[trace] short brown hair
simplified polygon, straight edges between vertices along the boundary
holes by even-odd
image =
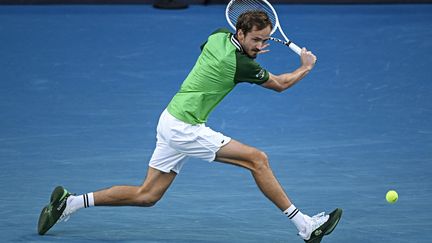
[[[250,33],[255,25],[257,29],[257,30],[261,30],[269,26],[273,29],[273,25],[270,19],[265,11],[259,10],[251,10],[253,11],[248,11],[241,14],[238,18],[236,25],[236,29],[237,31],[242,30],[242,32],[246,35],[249,31]]]

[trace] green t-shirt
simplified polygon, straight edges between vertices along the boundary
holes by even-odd
[[[235,86],[237,83],[244,82],[259,84],[266,82],[269,78],[269,73],[256,62],[245,54],[240,44],[233,34],[226,29],[218,29],[209,36],[207,42],[201,46],[202,51],[195,65],[183,83],[180,89],[172,99],[167,108],[169,113],[178,119],[190,124],[196,124],[205,123],[210,113]]]

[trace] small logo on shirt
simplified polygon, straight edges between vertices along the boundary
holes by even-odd
[[[263,79],[265,74],[265,73],[264,69],[261,69],[258,73],[257,75],[256,73],[256,77],[260,79]]]

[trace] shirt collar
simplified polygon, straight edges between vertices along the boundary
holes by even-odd
[[[240,51],[243,52],[243,49],[240,43],[236,38],[234,34],[232,35],[231,36],[231,41],[234,46]]]

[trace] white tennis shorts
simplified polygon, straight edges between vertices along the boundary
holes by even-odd
[[[192,125],[179,120],[173,116],[165,109],[162,113],[159,120],[157,128],[157,141],[156,146],[148,166],[167,173],[171,171],[179,173],[186,160],[191,157],[198,158],[208,161],[214,161],[217,151],[231,140],[231,138],[213,130],[204,124]]]

